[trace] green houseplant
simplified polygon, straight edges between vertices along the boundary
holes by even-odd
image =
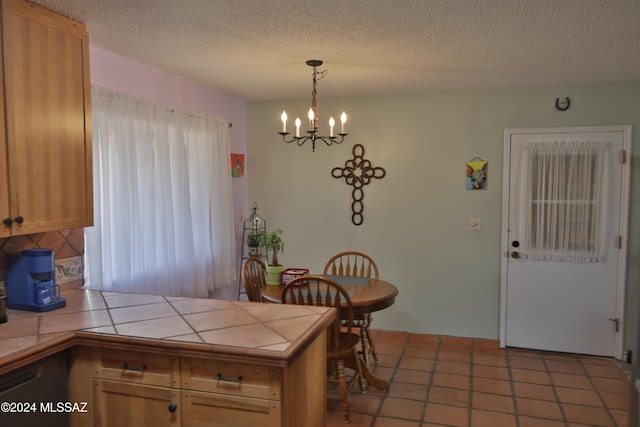
[[[250,249],[250,255],[255,256],[260,254],[260,247],[262,246],[261,242],[262,236],[266,233],[263,231],[258,231],[252,232],[247,236],[247,245]]]
[[[267,252],[267,261],[269,261],[268,255],[271,250],[271,262],[268,262],[267,268],[268,280],[267,284],[274,285],[279,285],[281,282],[281,272],[285,269],[284,265],[280,264],[278,258],[278,252],[283,251],[284,247],[282,236],[282,230],[278,229],[270,232],[268,231],[260,235],[259,239],[260,243],[260,246],[265,248]]]

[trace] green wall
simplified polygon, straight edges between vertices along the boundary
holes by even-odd
[[[281,130],[279,118],[284,107],[289,112],[289,130],[297,114],[305,118],[309,99],[252,102],[248,104],[246,174],[248,181],[248,203],[257,202],[268,225],[284,229],[285,249],[280,261],[290,267],[309,267],[313,273],[321,271],[326,261],[335,252],[352,249],[369,253],[377,262],[382,276],[398,286],[400,293],[393,307],[375,314],[375,328],[470,337],[499,338],[499,301],[503,134],[504,128],[613,125],[639,125],[640,83],[628,84],[427,93],[423,94],[342,98],[318,98],[318,113],[326,133],[329,113],[337,118],[343,109],[349,114],[345,144],[329,147],[318,145],[314,154],[308,145],[284,144],[277,132]],[[364,223],[358,227],[351,223],[351,187],[331,176],[331,170],[351,158],[353,144],[363,144],[366,159],[386,170],[386,177],[364,187]],[[635,320],[640,256],[640,223],[635,219],[640,211],[640,139],[634,131],[633,143],[630,228],[628,247],[627,323]],[[488,189],[484,191],[466,191],[464,178],[465,162],[477,156],[488,161]],[[571,108],[563,112],[554,109],[557,97],[571,97]],[[482,231],[467,231],[467,217],[481,217]],[[635,343],[636,328],[627,327],[625,349]]]

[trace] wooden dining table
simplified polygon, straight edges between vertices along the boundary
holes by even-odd
[[[363,315],[388,308],[393,304],[398,293],[398,289],[392,283],[380,279],[346,276],[321,275],[337,282],[347,291],[350,297],[354,314]],[[283,286],[268,285],[263,287],[261,292],[264,300],[276,303],[281,303],[281,297]],[[366,381],[379,389],[384,389],[388,388],[388,384],[385,380],[375,377],[361,356],[361,365],[363,369],[363,376]]]

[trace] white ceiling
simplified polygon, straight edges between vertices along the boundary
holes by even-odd
[[[304,63],[308,59],[322,59],[329,75],[318,83],[318,97],[398,93],[485,88],[531,87],[557,85],[640,81],[640,0],[228,0],[34,0],[39,4],[87,24],[92,45],[119,55],[205,84],[213,88],[247,100],[298,98],[311,96],[311,69]]]

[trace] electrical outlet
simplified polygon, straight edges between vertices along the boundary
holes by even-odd
[[[467,230],[473,231],[477,231],[481,230],[481,218],[475,218],[469,217],[467,220]]]

